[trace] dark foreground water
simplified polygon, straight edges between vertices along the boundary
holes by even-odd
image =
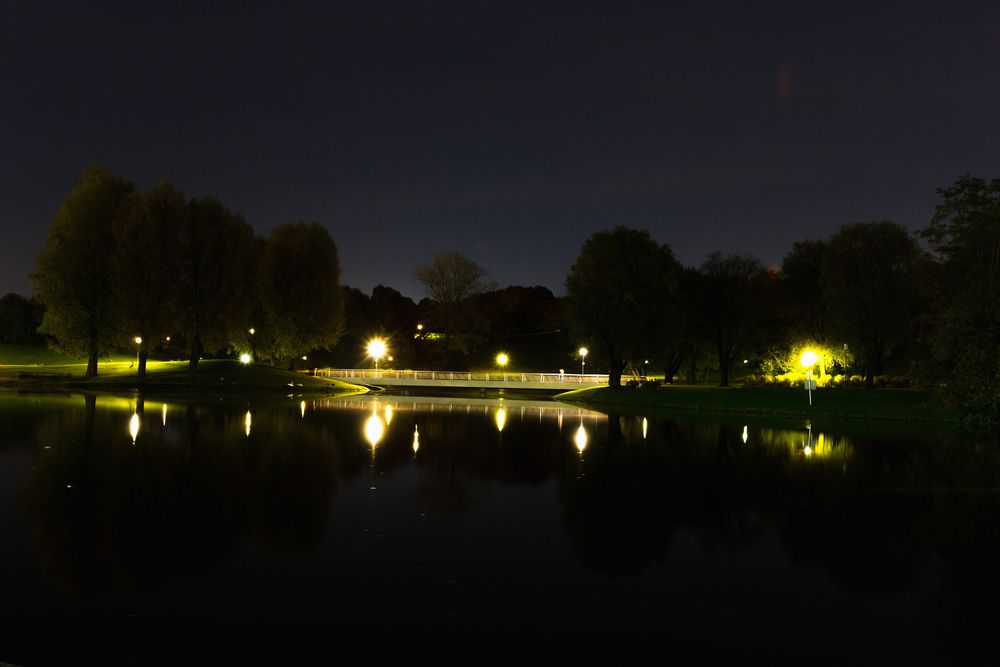
[[[781,663],[991,664],[997,656],[1000,613],[1000,459],[995,447],[952,434],[888,427],[852,432],[850,426],[689,421],[603,415],[549,403],[417,399],[281,400],[138,401],[127,397],[6,397],[0,403],[0,660],[14,664],[323,663],[391,655],[598,659],[613,664],[776,660]]]

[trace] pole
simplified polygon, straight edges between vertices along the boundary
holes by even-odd
[[[807,385],[809,401],[809,405],[812,406],[811,393],[812,384],[811,375],[811,368],[807,372]]]

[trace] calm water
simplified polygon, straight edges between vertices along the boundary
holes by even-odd
[[[17,397],[0,395],[0,609],[0,661],[29,665],[96,659],[114,663],[260,661],[333,662],[346,656],[501,655],[617,658],[617,662],[778,658],[830,662],[990,663],[999,654],[995,630],[1000,589],[1000,458],[995,447],[952,434],[890,429],[851,432],[820,424],[769,425],[608,416],[549,402],[392,398],[320,401],[239,399],[163,402],[122,397]]]

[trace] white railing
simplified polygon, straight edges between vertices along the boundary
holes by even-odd
[[[525,383],[548,383],[557,384],[561,383],[596,384],[609,382],[607,374],[536,373],[527,373],[484,371],[477,372],[461,371],[399,370],[391,369],[338,369],[324,368],[314,370],[316,376],[339,379],[380,380],[392,379],[401,380],[457,381]]]

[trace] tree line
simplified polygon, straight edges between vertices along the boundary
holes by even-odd
[[[202,355],[230,347],[253,348],[257,357],[280,363],[293,358],[302,351],[334,344],[344,329],[338,251],[325,228],[317,223],[294,222],[276,226],[265,238],[258,238],[248,224],[213,197],[188,200],[178,188],[163,180],[141,193],[130,181],[98,165],[88,167],[56,212],[31,278],[37,299],[46,307],[38,332],[49,336],[54,347],[68,354],[87,357],[87,377],[97,376],[99,357],[118,347],[138,345],[138,377],[144,377],[149,350],[169,342],[186,350],[190,368],[195,368]]]
[[[257,358],[281,364],[315,353],[314,361],[352,367],[364,362],[363,342],[374,335],[390,337],[398,366],[460,369],[483,361],[494,346],[517,337],[541,336],[565,366],[579,343],[589,346],[591,367],[605,369],[615,387],[627,371],[642,376],[654,369],[667,380],[703,381],[710,368],[725,387],[737,372],[765,377],[792,370],[796,353],[807,345],[819,352],[821,373],[856,373],[870,388],[889,365],[914,380],[941,387],[956,404],[979,414],[999,413],[1000,335],[1000,182],[967,175],[937,192],[941,198],[927,226],[914,235],[897,223],[886,220],[845,224],[827,238],[797,241],[777,267],[768,267],[751,254],[711,252],[699,266],[682,267],[669,244],[655,241],[648,232],[620,226],[594,233],[583,244],[565,282],[566,297],[556,297],[544,286],[497,289],[484,268],[457,252],[441,252],[414,272],[428,296],[418,303],[381,284],[369,295],[341,283],[337,246],[319,223],[284,223],[259,239],[243,219],[212,198],[188,200],[166,180],[141,193],[128,181],[97,165],[88,168],[57,211],[33,276],[37,301],[0,304],[13,313],[45,313],[39,330],[66,353],[88,356],[88,375],[96,374],[100,354],[140,339],[140,376],[148,350],[169,335],[178,335],[193,368],[203,354],[251,348]]]

